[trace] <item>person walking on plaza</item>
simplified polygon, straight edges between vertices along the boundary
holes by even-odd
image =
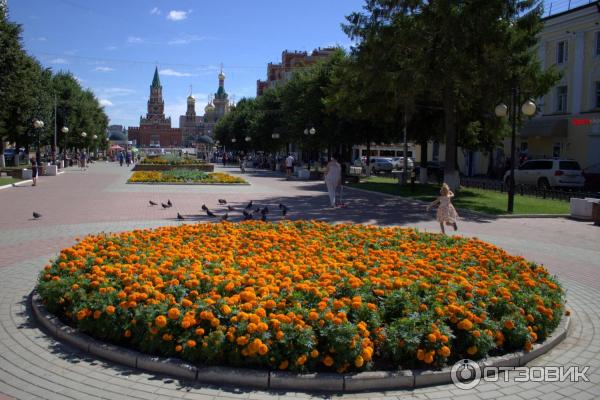
[[[325,181],[327,188],[329,196],[331,207],[334,208],[336,207],[336,193],[341,186],[341,166],[333,156],[326,167],[325,177]]]
[[[33,180],[32,186],[36,186],[37,183],[38,169],[37,161],[33,158],[30,159],[32,174],[32,182]]]
[[[86,161],[86,155],[84,151],[81,151],[80,156],[80,166],[82,170],[86,170],[87,166]]]
[[[453,227],[456,232],[457,228],[457,224],[456,219],[459,217],[454,207],[451,202],[451,198],[455,196],[447,184],[444,182],[440,190],[440,196],[426,207],[428,212],[433,206],[438,205],[436,217],[437,221],[440,223],[440,227],[443,234],[445,234],[444,224],[448,225]]]
[[[228,160],[228,156],[227,153],[224,153],[222,158],[222,162],[224,167],[226,166]]]
[[[129,167],[131,163],[131,152],[128,151],[126,154],[125,159],[126,157],[126,163],[127,167]]]
[[[292,174],[294,161],[294,157],[290,154],[288,154],[288,156],[285,160],[286,172],[286,176],[288,179],[290,178]]]
[[[119,152],[118,157],[120,166],[122,167],[123,166],[124,158],[123,152]]]

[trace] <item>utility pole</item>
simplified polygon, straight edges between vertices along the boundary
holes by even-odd
[[[53,164],[56,165],[57,144],[57,96],[55,92],[54,94],[54,136],[53,157]]]

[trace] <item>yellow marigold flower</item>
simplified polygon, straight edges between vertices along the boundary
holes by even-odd
[[[360,356],[360,355],[356,357],[354,363],[357,368],[361,368],[364,364],[364,360],[362,356]]]

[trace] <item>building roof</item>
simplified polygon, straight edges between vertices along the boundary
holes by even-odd
[[[160,87],[161,85],[158,72],[158,67],[156,67],[152,83],[152,87]]]
[[[109,135],[109,140],[114,141],[123,141],[127,140],[123,132],[113,131],[111,131]]]
[[[201,136],[197,138],[197,142],[207,144],[213,144],[213,140],[211,137],[204,135]]]

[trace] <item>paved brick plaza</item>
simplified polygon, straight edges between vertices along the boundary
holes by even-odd
[[[278,219],[277,204],[282,202],[291,208],[290,219],[313,218],[334,222],[349,221],[374,224],[415,226],[425,230],[438,231],[439,227],[421,203],[350,190],[343,191],[347,209],[327,209],[328,199],[322,183],[287,181],[271,172],[252,172],[245,176],[252,186],[161,186],[124,184],[130,172],[117,164],[95,163],[88,171],[70,170],[57,177],[42,177],[36,187],[25,185],[0,191],[0,400],[7,398],[29,399],[33,398],[110,399],[132,398],[147,399],[179,398],[192,399],[225,398],[308,397],[301,393],[273,393],[226,388],[221,389],[166,378],[115,365],[81,354],[47,336],[32,320],[27,301],[41,267],[62,248],[73,243],[76,237],[102,231],[115,231],[180,223],[175,218],[177,212],[189,216],[192,222],[209,220],[199,216],[202,203],[221,212],[216,199],[225,198],[233,205],[245,205],[251,198],[256,203],[269,205],[272,219]],[[567,290],[567,308],[572,310],[572,325],[567,339],[547,354],[534,361],[533,365],[575,365],[590,366],[588,375],[591,382],[567,383],[482,383],[472,390],[464,391],[450,385],[405,391],[344,395],[351,398],[402,398],[519,399],[600,398],[600,229],[589,223],[560,219],[489,219],[464,213],[459,225],[459,234],[478,237],[546,266],[551,272],[557,274]],[[164,203],[169,199],[175,204],[170,210],[148,206],[148,199]],[[44,215],[42,219],[33,222],[30,214],[35,210]],[[237,213],[229,213],[233,222],[239,219]]]

